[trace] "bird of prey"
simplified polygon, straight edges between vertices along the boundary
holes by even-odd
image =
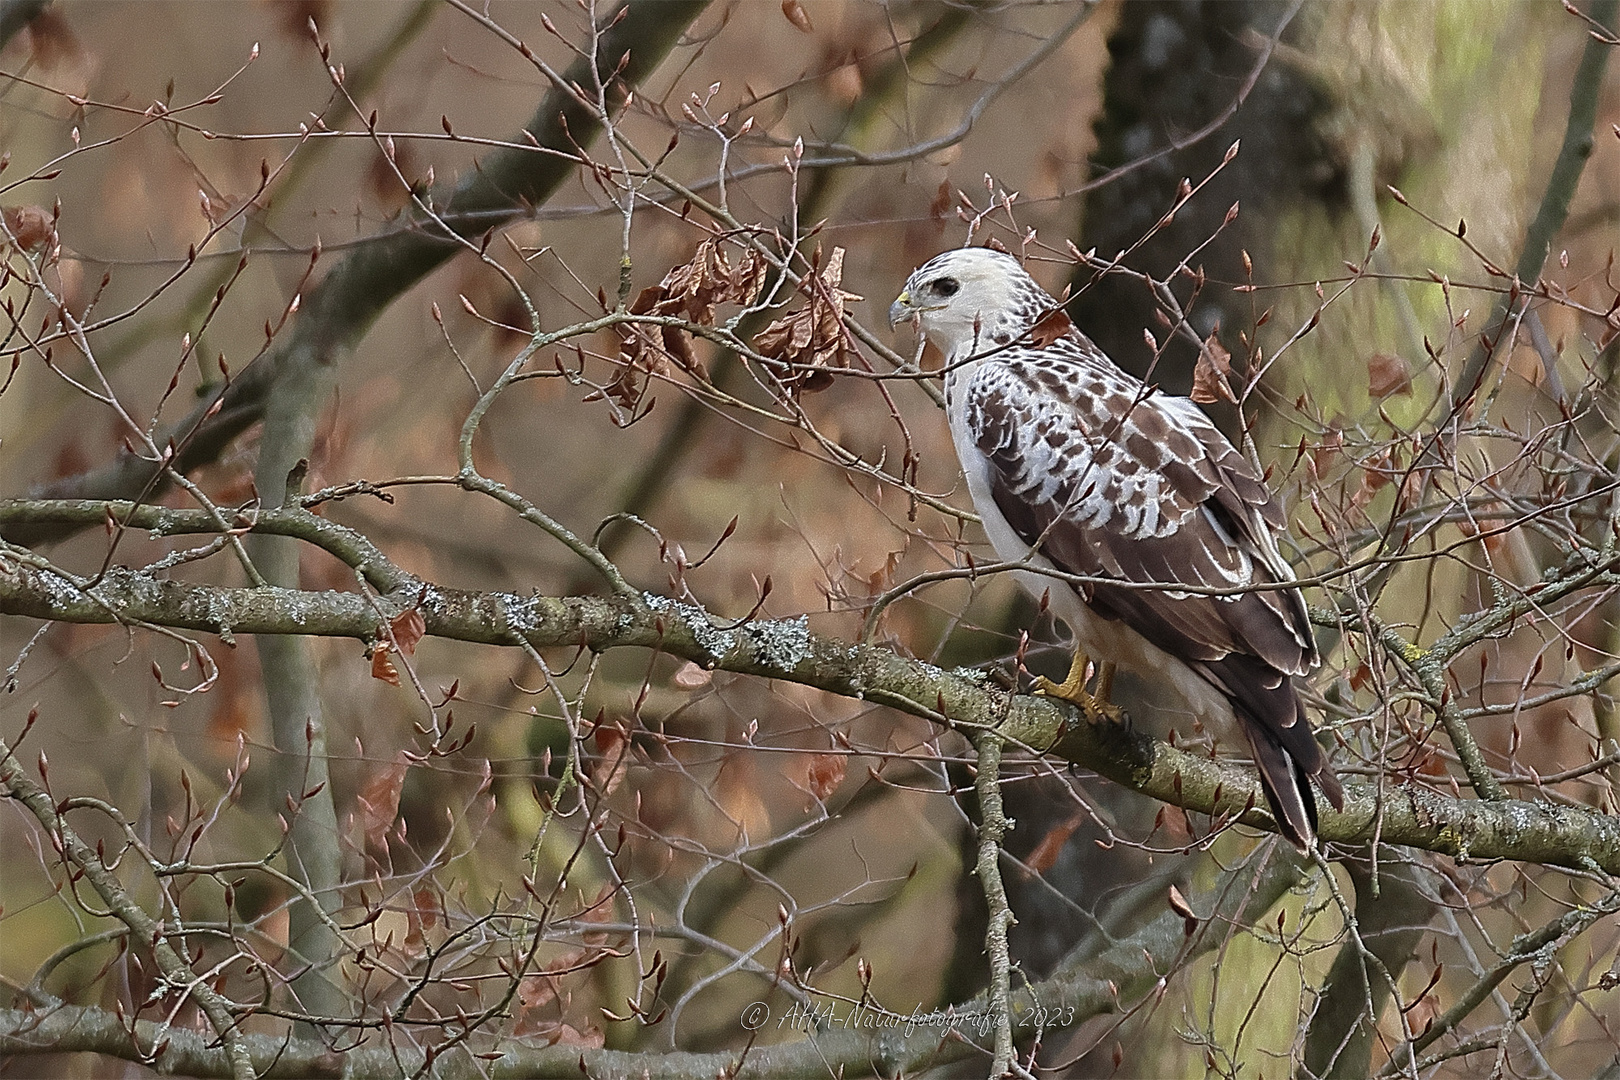
[[[1146,677],[1170,706],[1199,718],[1225,739],[1246,739],[1280,832],[1303,850],[1314,846],[1317,815],[1311,779],[1340,810],[1344,794],[1311,730],[1292,678],[1310,672],[1320,661],[1302,597],[1273,537],[1286,521],[1261,476],[1190,399],[1165,394],[1126,373],[1058,314],[1059,306],[1009,254],[988,248],[965,248],[942,253],[914,272],[890,310],[891,325],[910,320],[943,352],[948,423],[974,506],[1000,559],[1022,565],[1016,577],[1070,627],[1077,655],[1066,683],[1037,680],[1037,690],[1078,704],[1092,721],[1119,714],[1108,701],[1115,664]],[[1094,693],[1084,691],[1089,656],[1100,663]]]

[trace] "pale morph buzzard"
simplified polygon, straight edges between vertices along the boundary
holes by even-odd
[[[1264,587],[1294,580],[1272,537],[1286,523],[1262,478],[1191,400],[1162,393],[1127,374],[1062,318],[1041,321],[1059,306],[1010,255],[985,248],[965,248],[940,254],[912,274],[890,311],[891,324],[913,319],[944,355],[948,422],[974,504],[1000,558],[1032,567],[1015,573],[1035,595],[1049,594],[1051,610],[1072,629],[1077,656],[1072,676],[1060,687],[1041,679],[1043,691],[1076,702],[1093,718],[1106,709],[1114,664],[1139,673],[1164,692],[1168,704],[1200,718],[1227,740],[1243,733],[1282,834],[1303,848],[1313,847],[1317,815],[1311,777],[1335,807],[1343,808],[1342,789],[1314,738],[1291,677],[1308,673],[1320,662],[1299,589]],[[1040,570],[1140,584],[1161,583],[1166,589],[1070,583]],[[1086,653],[1102,664],[1094,697],[1083,690]],[[1258,590],[1215,596],[1175,589],[1175,585]]]

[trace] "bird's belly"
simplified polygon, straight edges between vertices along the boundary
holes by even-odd
[[[1076,646],[1097,662],[1108,662],[1143,679],[1148,692],[1139,706],[1133,702],[1133,717],[1140,721],[1189,726],[1196,717],[1226,742],[1235,738],[1242,744],[1229,698],[1184,661],[1169,654],[1124,623],[1102,617],[1084,603],[1074,586],[1062,579],[1039,572],[1055,568],[1044,555],[1032,552],[994,505],[982,455],[958,445],[970,493],[982,519],[986,534],[1002,562],[1026,562],[1033,569],[1012,571],[1019,584],[1037,598],[1047,594],[1051,611],[1069,627]],[[1148,709],[1151,716],[1134,715]]]

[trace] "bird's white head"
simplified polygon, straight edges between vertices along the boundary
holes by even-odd
[[[912,319],[951,362],[1007,344],[1031,328],[1044,313],[1057,306],[1057,301],[1040,288],[1012,255],[983,247],[956,249],[939,254],[914,272],[889,310],[891,327]]]

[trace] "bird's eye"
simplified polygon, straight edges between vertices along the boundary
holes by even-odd
[[[941,297],[949,297],[954,295],[960,290],[960,284],[956,279],[949,277],[942,277],[930,283],[929,288],[932,292]]]

